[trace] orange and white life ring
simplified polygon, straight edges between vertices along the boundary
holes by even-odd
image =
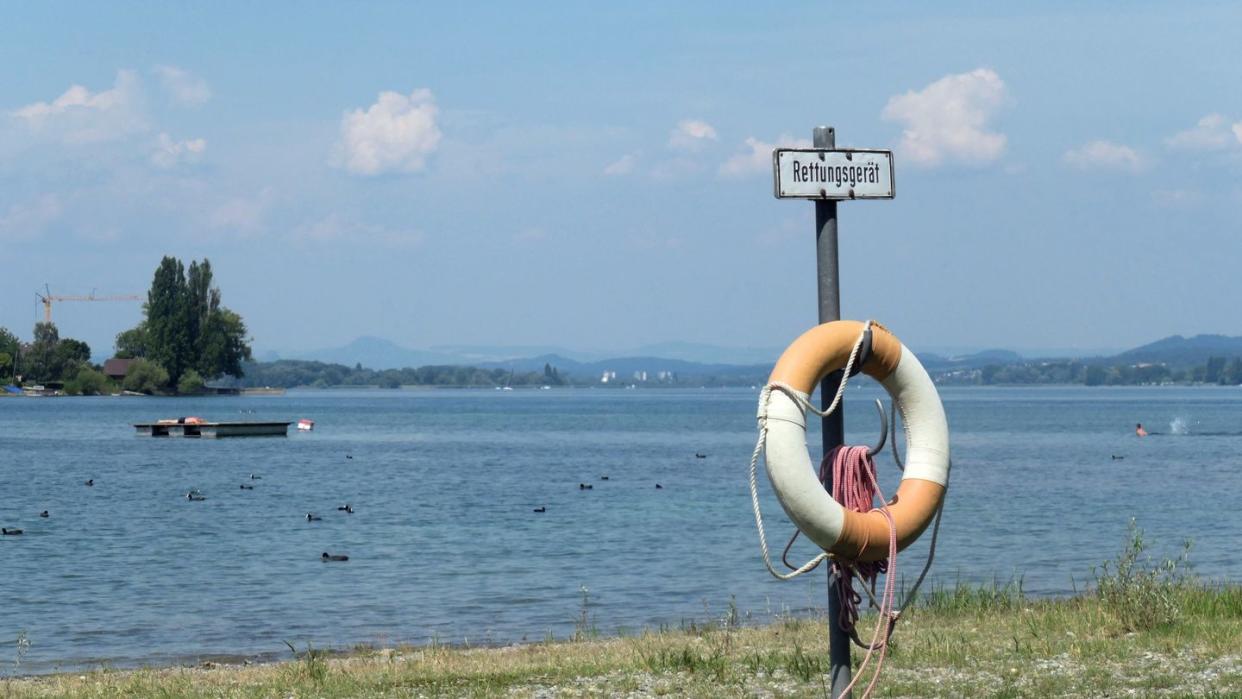
[[[845,367],[866,326],[859,321],[835,321],[812,328],[787,347],[770,374],[769,385],[782,389],[766,391],[758,410],[762,426],[766,425],[766,469],[775,493],[788,516],[803,533],[826,552],[855,560],[878,560],[888,556],[890,523],[878,509],[865,514],[845,509],[830,496],[817,477],[806,445],[806,410],[810,395],[827,374]],[[932,522],[945,496],[951,463],[947,420],[937,390],[921,363],[895,336],[877,324],[871,324],[871,351],[860,369],[883,385],[903,418],[907,449],[903,478],[887,509],[893,518],[899,550],[911,545]],[[786,393],[787,389],[797,393],[798,399]]]

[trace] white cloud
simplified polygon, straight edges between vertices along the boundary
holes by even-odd
[[[603,174],[613,176],[627,175],[633,172],[637,164],[637,156],[633,154],[627,154],[604,168]]]
[[[74,144],[114,140],[146,129],[140,80],[132,70],[120,70],[111,89],[93,92],[81,85],[73,85],[51,102],[36,102],[12,111],[12,116],[27,126],[34,135]]]
[[[717,132],[711,125],[703,121],[687,119],[679,122],[676,128],[672,130],[668,144],[672,149],[693,151],[702,148],[707,141],[717,141]]]
[[[1177,133],[1166,140],[1166,144],[1170,149],[1189,151],[1203,151],[1222,150],[1242,144],[1242,121],[1230,125],[1227,118],[1218,113],[1211,113],[1201,118],[1194,127]]]
[[[272,199],[272,192],[270,188],[264,188],[254,196],[241,196],[232,198],[217,206],[207,217],[209,226],[244,234],[258,233],[265,229],[265,218]]]
[[[812,146],[812,142],[805,139],[795,139],[787,134],[782,134],[775,143],[764,142],[749,136],[745,141],[746,152],[735,154],[719,167],[719,174],[726,176],[737,177],[766,172],[771,172],[773,152],[776,148],[808,148]]]
[[[988,130],[990,120],[1007,100],[1005,84],[993,70],[981,68],[967,73],[947,75],[917,92],[913,91],[890,98],[882,112],[882,119],[903,123],[904,128],[899,147],[904,157],[917,165],[933,167],[948,161],[956,161],[969,164],[986,164],[996,160],[1003,154],[1007,140],[1004,134]]]
[[[175,141],[167,133],[161,132],[158,137],[155,149],[151,155],[151,162],[157,166],[165,169],[173,167],[180,163],[193,163],[198,161],[206,148],[206,140],[201,138],[181,141]]]
[[[158,75],[163,86],[177,103],[188,106],[196,106],[207,102],[212,96],[211,90],[203,79],[175,66],[162,65],[154,67],[153,72]]]
[[[419,230],[395,230],[380,226],[349,220],[333,212],[322,219],[301,226],[293,230],[291,236],[295,241],[320,243],[340,241],[359,241],[394,248],[410,248],[419,246],[425,241],[425,235]]]
[[[1172,189],[1170,190],[1155,190],[1152,194],[1152,199],[1157,205],[1170,208],[1191,207],[1196,206],[1204,202],[1206,198],[1202,192],[1196,190],[1180,189]]]
[[[1091,169],[1112,170],[1133,173],[1137,173],[1146,169],[1148,163],[1145,157],[1131,147],[1103,140],[1097,140],[1066,152],[1062,158],[1065,163],[1076,168],[1086,170]]]
[[[513,235],[513,242],[520,244],[536,244],[544,242],[548,239],[548,234],[547,230],[541,227],[529,227],[519,231]]]
[[[343,167],[351,174],[374,175],[393,172],[415,172],[423,169],[427,158],[439,145],[441,133],[436,123],[438,112],[431,90],[419,89],[407,96],[391,91],[380,92],[377,102],[364,111],[360,108],[347,113],[342,117],[340,149]]]
[[[10,206],[7,211],[0,215],[0,240],[24,240],[36,237],[51,223],[60,218],[64,208],[56,195],[47,194],[28,204],[15,204]]]

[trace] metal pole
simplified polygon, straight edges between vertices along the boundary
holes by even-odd
[[[841,319],[838,246],[837,201],[815,201],[816,225],[818,296],[818,315],[820,324]],[[833,699],[850,699],[850,694],[842,693],[851,681],[850,639],[839,624],[841,601],[829,566],[828,579],[828,613],[831,692]],[[822,443],[825,456],[835,447],[844,443],[844,404],[822,420]],[[815,148],[835,149],[835,131],[833,127],[821,126],[813,130],[813,144]],[[821,410],[826,408],[837,390],[839,379],[831,375],[820,383]],[[831,490],[831,471],[826,486]]]

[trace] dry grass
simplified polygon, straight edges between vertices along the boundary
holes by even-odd
[[[653,632],[634,637],[546,643],[487,649],[465,649],[436,646],[360,652],[343,658],[303,652],[297,660],[262,665],[93,672],[0,681],[0,697],[383,697],[454,696],[571,697],[580,696],[825,697],[826,636],[824,620],[788,618],[760,628],[739,628],[731,614],[721,621],[687,631]],[[1211,588],[1187,585],[1174,590],[1181,613],[1176,622],[1136,632],[1095,594],[1066,600],[1028,600],[1013,586],[938,591],[901,621],[880,687],[879,696],[952,697],[1242,696],[1242,587]]]

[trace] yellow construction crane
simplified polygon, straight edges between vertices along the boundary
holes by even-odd
[[[142,297],[135,295],[118,295],[96,296],[93,290],[90,295],[52,295],[49,288],[45,283],[45,294],[36,293],[44,308],[44,323],[51,323],[52,303],[66,301],[143,301]]]

